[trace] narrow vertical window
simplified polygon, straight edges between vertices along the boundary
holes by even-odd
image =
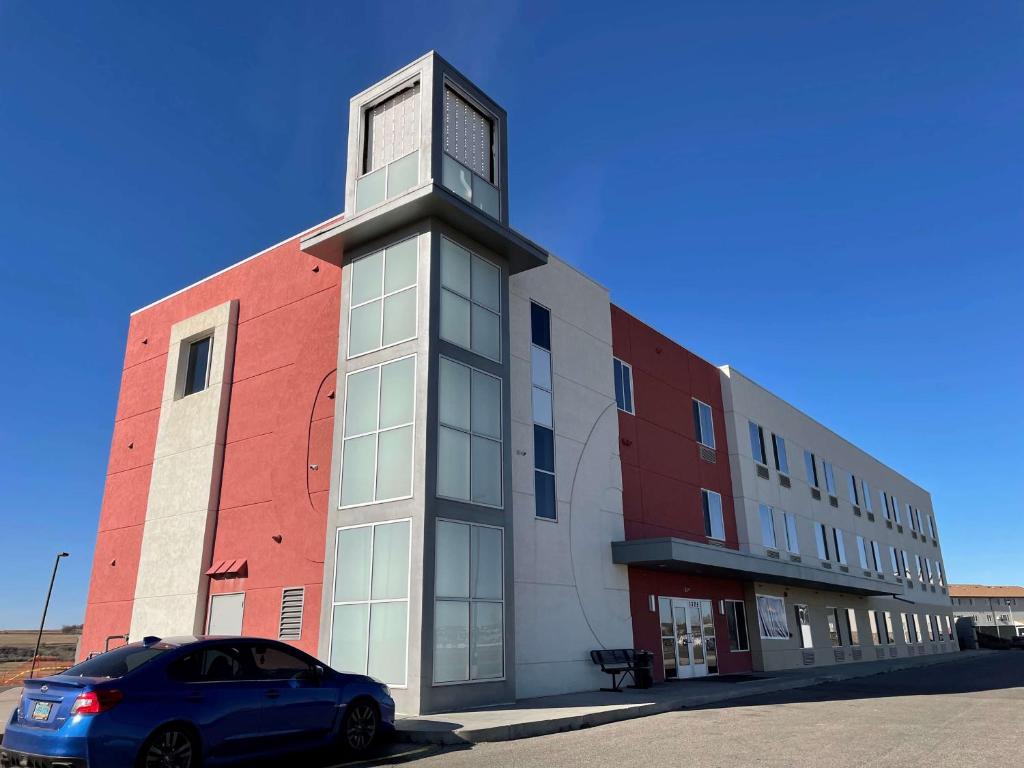
[[[817,534],[816,539],[818,558],[822,561],[829,561],[829,548],[827,530],[826,526],[820,522],[815,524]]]
[[[762,533],[762,542],[764,546],[770,549],[778,549],[777,544],[773,510],[770,506],[761,504],[759,510]]]
[[[838,608],[826,607],[825,611],[828,631],[831,644],[835,648],[843,645],[843,641]]]
[[[806,475],[808,484],[814,488],[820,488],[818,475],[816,458],[814,454],[805,450],[804,454]]]
[[[871,495],[871,491],[868,482],[862,478],[861,480],[862,492],[862,496],[865,507],[868,512],[872,512],[873,510]]]
[[[745,606],[742,601],[732,600],[725,600],[724,605],[727,622],[730,651],[737,652],[749,650],[749,645],[745,613]]]
[[[702,489],[701,494],[705,526],[705,533],[708,538],[724,541],[725,537],[723,512],[721,495],[713,491]]]
[[[847,559],[844,541],[844,535],[842,530],[833,527],[833,536],[836,554],[838,562],[842,565],[847,565]]]
[[[784,513],[784,518],[786,529],[786,536],[787,550],[793,554],[799,554],[799,544],[797,530],[796,517],[790,513]]]
[[[715,440],[711,407],[705,403],[693,398],[693,413],[696,439],[701,444],[711,449],[715,449]]]
[[[191,342],[188,346],[185,378],[182,396],[190,395],[206,389],[209,383],[209,365],[212,346],[212,335]]]
[[[550,341],[550,310],[531,302],[531,354],[532,410],[534,425],[534,464],[536,517],[554,520],[557,516],[555,473],[553,417],[553,383]]]
[[[893,514],[896,524],[902,524],[901,516],[899,509],[899,504],[897,498],[893,495],[891,495],[890,498]]]
[[[767,466],[766,451],[763,428],[759,425],[751,421],[752,422],[748,422],[752,455],[755,462]]]
[[[495,181],[494,124],[490,118],[450,87],[446,87],[444,95],[444,125],[442,167],[442,183],[456,194],[492,216],[499,217],[499,196]]]
[[[635,413],[634,406],[632,370],[631,365],[613,357],[613,369],[615,380],[615,393],[618,410],[631,414]]]
[[[879,545],[877,541],[872,541],[871,545],[873,557],[874,569],[879,574],[883,573],[882,557]]]
[[[889,500],[888,496],[884,490],[880,490],[880,500],[882,507],[882,511],[887,521],[892,518]]]
[[[832,463],[824,460],[823,465],[827,492],[832,496],[836,496],[836,487]]]
[[[872,644],[877,646],[883,644],[880,634],[880,629],[876,611],[868,611],[869,624],[871,636]]]
[[[361,211],[412,188],[418,183],[419,111],[420,85],[415,83],[365,111],[362,174],[356,181],[355,210]]]
[[[862,536],[858,535],[857,534],[856,539],[860,565],[862,569],[867,570],[869,569],[868,557],[865,542]]]
[[[850,502],[855,506],[860,506],[860,497],[857,479],[852,473],[848,475],[848,494]]]
[[[789,475],[789,468],[785,440],[780,436],[773,433],[772,438],[773,454],[776,468],[781,474]]]
[[[889,550],[892,570],[894,576],[898,578],[901,574],[901,571],[897,555],[897,549],[893,546],[889,546]]]

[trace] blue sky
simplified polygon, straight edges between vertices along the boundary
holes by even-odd
[[[510,112],[510,209],[514,226],[610,287],[615,301],[710,360],[735,366],[933,492],[951,580],[1024,584],[1022,347],[1024,132],[1024,4],[1008,2],[588,3],[64,3],[0,0],[0,308],[5,328],[5,374],[0,380],[1,628],[36,624],[55,550],[68,549],[51,610],[51,625],[82,620],[129,312],[324,219],[342,208],[348,97],[431,48],[440,51]]]

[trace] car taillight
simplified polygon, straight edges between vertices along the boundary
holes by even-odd
[[[101,690],[79,694],[72,706],[71,715],[89,715],[101,713],[110,709],[123,699],[123,693],[117,690]]]

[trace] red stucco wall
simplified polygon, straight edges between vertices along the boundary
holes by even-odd
[[[738,548],[738,543],[719,370],[618,307],[612,306],[613,355],[632,366],[635,415],[619,412],[625,537],[631,539],[671,536],[706,543],[700,490],[707,489],[721,493],[727,547]],[[635,647],[655,652],[657,679],[663,679],[658,613],[649,611],[649,595],[713,600],[717,642],[722,673],[751,670],[750,652],[730,653],[725,616],[718,612],[718,599],[744,599],[741,581],[629,568],[630,597]],[[715,464],[700,459],[692,414],[693,397],[712,407],[717,453]]]
[[[129,631],[171,325],[231,299],[239,300],[239,317],[219,508],[213,560],[247,558],[248,578],[212,582],[211,593],[246,591],[243,632],[276,638],[282,587],[306,586],[302,639],[294,644],[310,652],[317,646],[334,405],[335,372],[338,342],[340,269],[300,252],[297,237],[131,317],[80,652],[83,656],[103,648],[105,636]]]

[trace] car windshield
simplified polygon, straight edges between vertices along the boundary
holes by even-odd
[[[119,678],[134,670],[175,646],[164,643],[159,643],[154,645],[147,646],[138,644],[127,645],[99,655],[72,667],[62,674],[66,676],[106,678]]]

